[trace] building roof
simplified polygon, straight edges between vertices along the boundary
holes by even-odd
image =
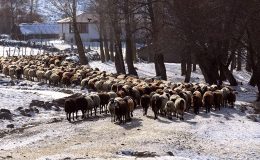
[[[86,13],[82,13],[78,15],[77,16],[77,22],[81,23],[85,22],[83,23],[94,23],[98,21],[97,15],[90,13],[88,13],[84,12]],[[56,22],[59,23],[68,23],[72,22],[72,19],[69,17],[62,19]]]
[[[35,23],[31,24],[25,23],[21,23],[23,24],[19,24],[20,30],[23,35],[29,35],[46,34],[59,34],[59,28],[58,24],[54,23],[53,24],[41,23]]]

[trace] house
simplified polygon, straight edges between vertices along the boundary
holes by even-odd
[[[82,41],[85,44],[89,42],[98,42],[99,40],[99,34],[98,27],[97,23],[98,21],[94,14],[88,13],[82,13],[77,16],[77,24],[80,34]],[[74,32],[73,31],[72,19],[70,17],[58,21],[57,23],[59,24],[59,36],[64,40],[68,42],[68,43],[75,44]]]
[[[50,23],[52,24],[46,23],[21,23],[23,24],[19,24],[19,36],[18,34],[19,39],[23,40],[38,39],[57,39],[59,36],[59,27],[57,23]]]

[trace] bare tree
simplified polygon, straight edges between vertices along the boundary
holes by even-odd
[[[79,55],[80,63],[84,65],[87,64],[88,64],[88,60],[86,56],[85,57],[84,48],[80,35],[80,33],[78,28],[77,17],[77,0],[51,0],[51,2],[59,11],[63,12],[66,16],[70,18],[72,25],[74,33],[75,41],[75,42],[77,46],[78,53]]]

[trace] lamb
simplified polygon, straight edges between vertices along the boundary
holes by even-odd
[[[203,101],[202,99],[203,105],[206,109],[206,113],[209,113],[210,112],[210,108],[214,105],[214,96],[212,92],[213,91],[206,91],[203,96]]]
[[[64,107],[66,114],[67,119],[70,123],[71,121],[71,113],[73,116],[73,121],[74,119],[74,114],[76,111],[76,106],[75,108],[76,105],[75,100],[71,98],[70,99],[66,99],[65,102],[65,106]]]
[[[200,92],[199,91],[195,91],[193,94],[192,101],[192,105],[194,109],[194,112],[196,115],[199,114],[199,109],[202,105],[202,96]]]
[[[177,119],[179,115],[180,116],[180,120],[184,120],[184,118],[183,118],[186,107],[186,101],[182,98],[177,98],[174,104],[175,106],[177,117]]]
[[[141,105],[143,108],[143,116],[147,115],[147,111],[149,107],[150,103],[150,96],[146,94],[142,96],[141,95],[141,100],[140,101]]]

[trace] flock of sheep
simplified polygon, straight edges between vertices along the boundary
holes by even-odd
[[[42,82],[57,86],[65,87],[81,85],[82,89],[87,88],[91,94],[83,94],[74,98],[67,98],[65,101],[65,110],[68,121],[75,120],[74,115],[78,118],[78,111],[82,111],[82,119],[98,113],[98,109],[100,114],[109,112],[111,116],[111,121],[119,121],[120,123],[130,121],[134,110],[140,105],[143,109],[143,116],[147,115],[147,111],[150,106],[154,114],[154,120],[160,115],[167,116],[170,120],[174,116],[183,120],[184,112],[188,112],[192,109],[195,114],[199,114],[203,107],[207,114],[214,107],[215,110],[220,110],[220,107],[233,106],[236,99],[236,95],[232,88],[227,86],[213,85],[208,85],[204,83],[176,83],[162,80],[158,80],[151,78],[140,78],[128,75],[108,73],[97,68],[93,69],[86,65],[81,65],[71,62],[65,60],[65,56],[43,55],[31,56],[0,58],[0,69],[2,73],[14,79],[24,79]]]

